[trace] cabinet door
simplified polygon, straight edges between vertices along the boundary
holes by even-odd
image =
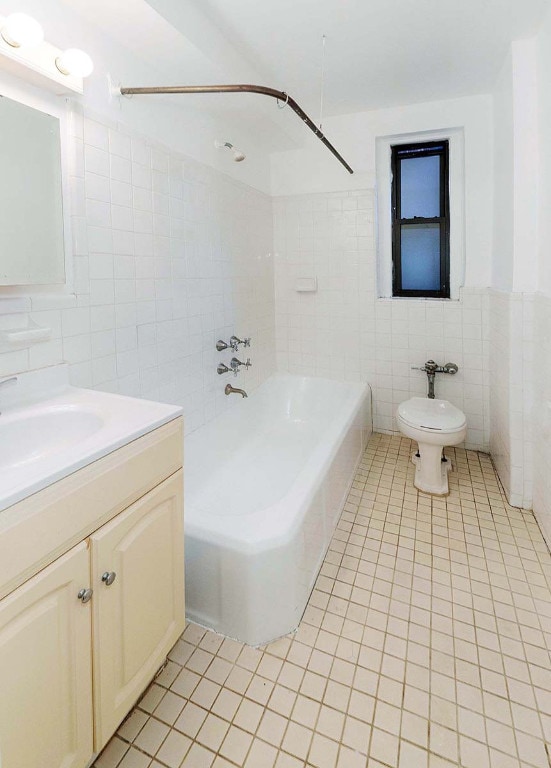
[[[182,632],[185,626],[183,540],[183,474],[180,470],[92,535],[92,581],[94,588],[93,612],[95,717],[95,750],[100,751],[143,691]],[[111,575],[107,582],[102,580],[103,573]]]
[[[80,589],[90,587],[90,572],[87,546],[83,542],[28,581],[0,602],[0,765],[5,768],[82,768],[92,756],[91,603],[83,604],[77,596]]]

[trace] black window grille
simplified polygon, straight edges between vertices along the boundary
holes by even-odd
[[[446,140],[392,146],[392,248],[393,270],[393,296],[450,298],[450,245],[449,186],[449,144]]]

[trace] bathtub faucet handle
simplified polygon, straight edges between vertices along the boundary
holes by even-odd
[[[249,337],[242,340],[233,334],[230,338],[230,345],[233,350],[237,353],[239,345],[243,345],[245,347],[250,347],[251,338]]]
[[[249,357],[244,363],[235,357],[233,357],[230,362],[231,368],[236,376],[238,371],[241,366],[246,368],[251,367],[252,364]]]

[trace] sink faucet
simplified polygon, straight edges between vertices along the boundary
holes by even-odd
[[[224,391],[226,396],[234,393],[239,394],[241,394],[243,398],[245,398],[249,396],[247,394],[243,389],[235,388],[230,384],[227,384]]]
[[[14,384],[18,381],[18,377],[16,376],[12,376],[1,380],[0,381],[0,387],[2,387],[5,385]],[[0,414],[1,416],[1,411]]]
[[[426,372],[428,379],[428,399],[435,399],[435,389],[434,391],[435,377],[435,373],[444,373],[453,375],[458,372],[458,366],[453,363],[447,363],[443,366],[438,365],[434,360],[428,360],[423,367],[412,367],[412,370],[420,370]]]

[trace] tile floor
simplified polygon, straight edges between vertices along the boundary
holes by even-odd
[[[407,439],[375,434],[367,448],[298,632],[257,650],[190,624],[170,655],[170,661],[97,760],[95,768],[366,768],[549,768],[551,735],[551,558],[532,513],[507,506],[488,455],[450,449],[455,471],[450,476],[451,494],[445,500],[416,493],[412,484],[411,443]]]

